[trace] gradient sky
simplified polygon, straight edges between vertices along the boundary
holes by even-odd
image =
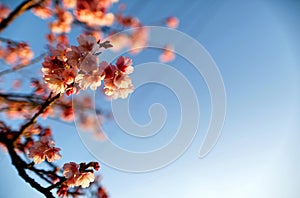
[[[197,136],[188,150],[183,156],[170,165],[157,171],[137,174],[122,172],[102,164],[103,184],[107,189],[112,198],[133,198],[137,197],[148,198],[153,197],[164,198],[169,197],[198,198],[300,198],[299,188],[300,176],[298,169],[300,164],[299,145],[299,123],[300,49],[300,2],[289,0],[255,0],[244,2],[238,0],[218,1],[199,1],[171,0],[163,1],[155,0],[144,2],[133,0],[123,2],[127,3],[129,13],[138,17],[146,24],[152,25],[156,21],[171,15],[177,16],[180,21],[179,30],[198,40],[212,56],[219,68],[226,88],[227,100],[227,111],[225,123],[220,139],[212,151],[203,159],[198,159],[198,151],[209,123],[210,113],[210,97],[203,78],[194,72],[193,66],[179,56],[169,64],[182,72],[190,81],[197,93],[201,111],[200,125]],[[133,150],[144,151],[155,149],[165,144],[174,134],[180,118],[178,102],[170,90],[159,85],[151,84],[138,88],[132,96],[132,116],[140,125],[149,122],[148,109],[152,103],[157,102],[163,104],[168,112],[166,125],[161,132],[163,135],[141,142],[126,137],[114,122],[108,122],[103,126],[109,137],[122,147]],[[46,126],[52,124],[56,143],[62,150],[63,158],[58,163],[73,161],[77,162],[95,160],[82,143],[75,127],[51,121],[43,121]],[[47,31],[45,23],[29,12],[19,18],[8,28],[0,36],[29,41],[36,53],[43,49],[44,35]],[[26,197],[37,198],[42,196],[18,177],[15,169],[11,166],[8,156],[2,155],[0,162],[0,197]],[[151,61],[157,61],[158,52],[149,50],[134,58],[134,63],[139,64]],[[18,5],[17,1],[3,0],[13,6]],[[101,101],[104,107],[109,109],[109,102]],[[27,69],[21,73],[29,75],[31,71]],[[40,68],[39,64],[32,68]],[[72,36],[76,37],[76,30]]]

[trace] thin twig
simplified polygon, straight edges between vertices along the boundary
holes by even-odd
[[[19,16],[25,12],[26,11],[32,8],[37,6],[45,0],[41,0],[37,2],[34,0],[27,0],[23,2],[17,7],[17,8],[10,13],[8,17],[2,20],[0,24],[0,33],[11,23]]]
[[[36,63],[37,63],[45,57],[46,53],[43,53],[41,54],[35,58],[31,60],[28,64],[22,65],[24,64],[20,64],[12,68],[4,70],[0,72],[0,76],[10,73],[17,71],[24,68],[35,64]]]
[[[23,134],[26,129],[36,122],[36,119],[50,106],[58,99],[63,95],[60,93],[55,96],[52,98],[51,99],[52,93],[50,93],[49,97],[47,99],[42,105],[38,112],[35,114],[34,115],[29,121],[30,122],[28,122],[22,126],[18,135],[14,138],[14,142]]]
[[[13,142],[11,142],[6,144],[7,148],[13,164],[17,170],[19,175],[28,183],[35,189],[42,193],[43,194],[47,197],[52,198],[54,198],[53,193],[52,195],[51,191],[46,188],[43,187],[30,177],[28,175],[26,172],[24,167],[27,167],[27,165],[18,155],[14,149],[14,147]]]

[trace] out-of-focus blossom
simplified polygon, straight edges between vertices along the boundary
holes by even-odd
[[[1,49],[0,58],[3,59],[8,64],[13,66],[18,65],[24,65],[28,64],[33,57],[33,53],[28,44],[23,42],[19,42],[21,43],[8,43],[6,47]]]
[[[61,156],[59,153],[60,149],[55,147],[54,148],[55,144],[54,141],[51,140],[49,136],[42,136],[39,141],[35,142],[33,146],[29,149],[29,157],[34,159],[34,163],[38,164],[44,161],[45,161],[46,158],[48,162],[52,162],[61,158]]]
[[[166,25],[171,28],[177,28],[179,24],[179,22],[178,18],[171,16],[173,17],[168,17],[166,20]]]
[[[94,37],[96,41],[101,40],[102,40],[103,36],[101,31],[92,30],[88,30],[84,32],[84,35],[89,36],[89,35]]]
[[[63,109],[61,115],[61,119],[67,122],[69,122],[73,121],[74,117],[74,114],[73,109],[74,108],[71,107]]]
[[[46,39],[48,42],[48,44],[53,45],[61,44],[65,46],[68,46],[69,45],[69,41],[67,36],[65,35],[67,34],[63,34],[55,35],[54,33],[50,33],[46,35]]]
[[[57,20],[53,22],[49,23],[50,30],[54,33],[66,33],[70,32],[71,28],[71,24],[73,21],[73,17],[71,13],[59,7],[56,7],[54,11],[55,11],[57,18]]]
[[[35,15],[43,19],[46,19],[52,16],[52,12],[50,7],[51,5],[51,0],[47,0],[45,1],[44,1],[37,6],[30,10],[35,14]]]
[[[97,197],[100,198],[108,198],[108,196],[106,190],[102,187],[100,186],[97,191]]]
[[[113,51],[116,52],[121,50],[130,45],[131,42],[129,36],[126,34],[122,33],[118,33],[116,34],[112,34],[109,38],[110,41],[114,47],[110,49]]]
[[[173,60],[174,60],[175,56],[174,52],[173,51],[173,47],[169,45],[168,45],[163,49],[163,53],[159,56],[159,60],[162,62],[169,62]]]
[[[67,196],[68,192],[68,186],[67,185],[63,185],[58,189],[57,194],[59,197],[63,197]]]
[[[62,3],[65,8],[70,9],[74,8],[76,5],[77,0],[62,0]]]
[[[31,137],[32,135],[36,135],[40,134],[41,131],[41,127],[39,125],[35,124],[33,124],[24,131],[24,136],[27,137]]]
[[[135,29],[131,34],[129,38],[130,38],[130,44],[131,52],[132,54],[136,54],[143,50],[147,45],[148,39],[148,31],[146,27],[142,27]]]
[[[114,21],[114,15],[111,13],[106,13],[106,10],[110,7],[112,3],[117,2],[113,0],[101,0],[103,1],[95,0],[79,0],[81,1],[77,1],[76,7],[74,11],[74,13],[76,17],[79,21],[83,22],[90,26],[111,26]]]
[[[7,17],[10,12],[10,9],[6,6],[1,3],[0,4],[0,22],[5,18]]]
[[[141,25],[138,19],[134,17],[128,16],[126,16],[126,17],[120,14],[118,14],[117,16],[116,14],[116,19],[119,24],[125,27],[133,27],[131,28],[136,27],[141,26]]]
[[[21,85],[21,80],[18,79],[13,81],[13,86],[12,84],[13,89],[17,90],[20,89]]]

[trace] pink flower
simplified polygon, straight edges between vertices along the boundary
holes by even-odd
[[[68,163],[64,164],[63,169],[63,175],[67,178],[66,182],[69,187],[80,186],[83,188],[84,188],[88,187],[90,183],[94,181],[94,174],[93,172],[85,171],[80,172],[79,169],[79,165],[73,162]]]
[[[64,73],[65,67],[65,61],[62,61],[57,58],[58,57],[52,56],[47,56],[44,58],[44,62],[42,64],[42,71],[44,75],[44,80],[45,82],[48,86],[51,91],[56,94],[59,93],[64,93],[67,85],[64,80],[62,76],[63,71]]]
[[[166,20],[166,25],[171,28],[177,28],[179,23],[179,20],[175,17],[168,17]]]
[[[148,38],[148,29],[145,27],[140,27],[136,29],[135,29],[130,36],[130,43],[131,53],[133,54],[137,54],[141,51],[147,46]]]
[[[2,59],[4,59],[7,64],[14,65],[25,65],[29,63],[33,56],[33,53],[27,43],[22,42],[17,44],[11,43],[8,44],[6,49],[2,49],[0,55]]]
[[[91,35],[87,35],[81,34],[77,39],[79,46],[79,50],[83,53],[87,52],[91,52],[96,46],[97,48],[97,43],[95,37]]]
[[[35,15],[43,19],[44,19],[48,18],[52,16],[52,12],[50,8],[51,4],[51,0],[47,0],[41,3],[40,4],[40,5],[33,8],[32,11]]]
[[[134,88],[132,84],[131,80],[128,76],[123,74],[120,72],[116,72],[113,78],[105,78],[104,81],[104,92],[105,94],[113,99],[122,98],[124,99],[125,98],[129,95],[128,94],[132,93]]]
[[[0,3],[0,21],[1,23],[2,19],[6,18],[8,15],[10,11],[10,9],[4,5]]]
[[[64,164],[63,168],[64,172],[63,170],[63,175],[68,179],[74,177],[75,177],[80,174],[79,171],[79,165],[74,162],[72,162]]]
[[[89,86],[91,90],[96,90],[101,84],[101,82],[104,78],[103,71],[100,70],[102,69],[97,69],[93,71],[88,73],[84,73],[77,75],[76,79],[76,83],[78,83],[80,88],[83,90],[86,90]]]
[[[113,35],[109,37],[111,43],[114,47],[110,49],[115,52],[119,51],[127,46],[129,46],[130,42],[131,42],[129,36],[127,34],[121,33],[116,33],[118,34],[113,34]]]
[[[67,60],[67,50],[68,50],[65,46],[61,45],[57,45],[56,49],[52,51],[52,56],[47,56],[44,58],[44,62],[42,64],[42,71],[44,75],[43,77],[45,82],[49,88],[54,94],[63,93],[67,90],[71,89],[75,80],[77,73],[76,67],[68,65]]]
[[[70,9],[74,8],[76,5],[76,1],[78,0],[62,0],[62,3],[65,8]]]
[[[56,7],[55,10],[57,18],[57,20],[53,22],[49,23],[49,26],[52,32],[55,33],[66,33],[70,32],[71,28],[71,24],[73,20],[73,17],[71,13],[59,7]]]
[[[104,92],[105,94],[113,99],[121,98],[125,99],[128,95],[128,94],[132,93],[134,88],[132,84],[131,80],[127,74],[133,72],[132,61],[129,57],[119,57],[116,64],[118,66],[111,65],[111,64],[107,66],[104,70],[104,76],[105,74],[104,83]]]
[[[54,147],[55,145],[54,141],[51,140],[49,136],[42,136],[40,140],[35,142],[33,146],[29,149],[29,157],[34,159],[34,163],[38,164],[42,162],[43,162],[46,158],[48,162],[52,162],[61,158],[61,156],[59,153],[60,149]]]
[[[94,174],[91,172],[83,172],[83,174],[82,172],[78,178],[77,178],[76,182],[76,186],[81,186],[83,188],[89,187],[90,183],[94,181]]]
[[[111,26],[114,21],[114,15],[111,13],[106,13],[106,11],[110,6],[113,3],[117,1],[109,0],[101,0],[103,1],[95,0],[79,0],[81,1],[77,1],[76,7],[74,13],[74,14],[78,20],[85,23],[90,26]]]
[[[100,67],[97,67],[96,62],[98,60],[96,56],[89,53],[82,62],[80,66],[80,72],[76,77],[75,81],[81,89],[86,90],[89,86],[92,90],[96,90],[101,84],[101,82],[104,78],[104,68],[108,65],[106,62],[102,62],[100,65]]]
[[[132,66],[132,59],[131,59],[127,57],[120,56],[117,61],[116,64],[117,68],[122,72],[126,74],[129,74],[133,72],[134,70],[134,68]]]
[[[169,45],[165,46],[165,47],[162,54],[159,56],[159,60],[162,62],[169,62],[175,59],[175,55],[173,51],[173,47]]]

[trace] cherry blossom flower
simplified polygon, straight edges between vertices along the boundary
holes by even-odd
[[[111,65],[105,69],[104,89],[104,93],[108,96],[112,98],[112,99],[123,98],[123,99],[127,97],[129,95],[128,94],[132,93],[134,88],[132,84],[131,80],[128,75],[127,75],[116,69]]]
[[[123,33],[116,33],[118,34],[113,34],[110,38],[109,36],[110,41],[114,47],[112,48],[110,49],[115,52],[119,51],[124,48],[130,45],[131,40],[130,39],[128,35]]]
[[[44,58],[44,62],[42,63],[43,67],[42,66],[42,71],[44,75],[44,80],[47,85],[52,92],[56,94],[59,93],[64,93],[67,86],[67,85],[63,78],[61,74],[63,73],[66,68],[65,65],[66,65],[65,61],[60,60],[55,56],[47,56]]]
[[[63,185],[58,189],[57,194],[59,197],[63,197],[67,196],[68,190],[68,186],[67,185]]]
[[[140,26],[140,23],[138,19],[134,17],[126,16],[128,17],[123,16],[120,14],[119,13],[116,17],[116,19],[120,25],[121,25],[125,27],[136,27]]]
[[[53,22],[49,23],[50,30],[54,33],[66,33],[70,32],[71,28],[71,24],[73,21],[73,17],[71,13],[59,7],[56,7],[54,11],[55,11],[57,18],[57,20]]]
[[[73,121],[74,117],[74,114],[73,109],[71,106],[70,108],[66,108],[62,111],[61,115],[61,119],[67,122]]]
[[[84,172],[80,174],[76,181],[76,185],[75,183],[76,186],[81,186],[83,188],[89,187],[90,183],[94,181],[94,174],[90,172]]]
[[[7,17],[10,12],[10,9],[4,5],[0,3],[0,22],[5,18]]]
[[[173,51],[173,47],[169,45],[165,46],[165,47],[162,54],[159,56],[159,60],[162,62],[169,62],[175,59],[175,55]]]
[[[100,1],[96,0],[80,0],[82,1],[77,1],[76,7],[74,11],[74,13],[76,17],[79,21],[83,22],[90,26],[111,26],[114,21],[114,15],[111,13],[107,13],[105,12],[114,1],[110,0],[104,0]]]
[[[6,46],[7,47],[2,49],[0,54],[0,58],[4,59],[7,64],[12,65],[25,65],[29,63],[33,56],[33,53],[28,44],[23,42],[19,42],[21,43],[10,43]]]
[[[69,179],[75,176],[75,177],[80,174],[79,171],[79,165],[74,162],[72,162],[64,164],[63,168],[64,172],[63,170],[63,175],[68,179]]]
[[[39,125],[35,124],[33,124],[24,131],[24,136],[27,137],[31,137],[32,135],[36,135],[40,134],[41,131],[41,127]]]
[[[62,0],[62,3],[65,8],[70,9],[74,8],[76,5],[77,0]]]
[[[134,68],[132,66],[132,59],[131,59],[127,57],[120,56],[117,61],[116,64],[116,65],[119,70],[120,71],[126,74],[129,74],[133,72],[134,70]]]
[[[44,80],[52,92],[56,94],[59,93],[65,93],[69,95],[77,93],[81,90],[85,90],[89,87],[91,90],[95,90],[102,85],[102,80],[104,80],[104,91],[106,95],[115,99],[120,97],[123,98],[127,97],[133,90],[133,86],[128,75],[133,72],[132,61],[130,58],[121,56],[118,59],[115,66],[104,61],[98,66],[99,57],[96,55],[102,53],[97,51],[102,48],[106,49],[112,47],[109,41],[100,42],[100,39],[97,43],[94,36],[82,34],[77,39],[79,46],[71,46],[71,48],[67,48],[63,45],[58,44],[56,48],[51,50],[51,56],[48,56],[44,59],[42,71],[44,75]]]
[[[60,149],[55,147],[54,148],[55,144],[54,141],[51,140],[49,136],[42,136],[39,141],[36,141],[33,146],[29,149],[29,157],[34,159],[34,163],[38,164],[44,161],[45,161],[46,158],[48,162],[52,162],[61,158],[61,156],[59,153]]]
[[[94,179],[94,174],[93,172],[88,170],[89,171],[84,170],[80,171],[80,166],[74,162],[72,162],[64,164],[63,169],[63,175],[67,178],[66,183],[69,187],[80,186],[83,188],[85,188],[89,186],[92,181],[93,183]]]
[[[47,0],[45,1],[44,1],[37,6],[32,9],[32,12],[37,16],[43,19],[46,19],[52,16],[52,12],[50,8],[51,4],[51,0]]]
[[[177,18],[172,16],[173,17],[168,17],[166,20],[166,25],[171,28],[175,28],[174,29],[178,27],[179,21]]]
[[[141,27],[136,29],[131,33],[130,38],[130,48],[132,49],[131,52],[133,54],[137,54],[144,49],[147,44],[148,38],[148,31],[146,27]]]

